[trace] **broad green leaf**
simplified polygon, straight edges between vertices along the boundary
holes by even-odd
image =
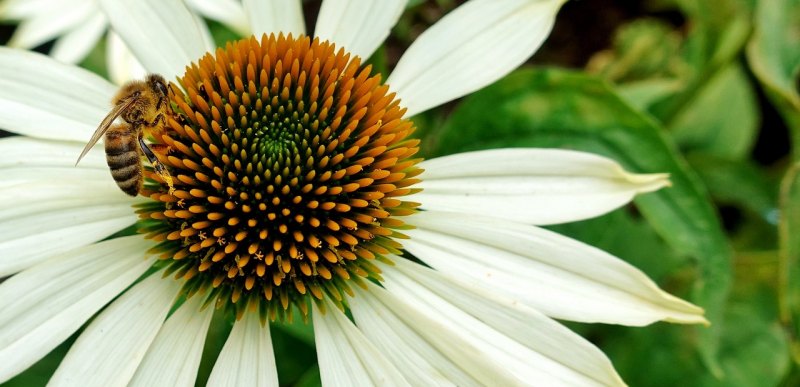
[[[781,260],[780,295],[781,317],[788,327],[793,337],[792,350],[795,362],[800,364],[800,163],[796,163],[788,172],[781,186],[781,220],[779,225],[781,245]]]
[[[755,142],[758,127],[759,115],[755,93],[741,66],[737,64],[731,64],[715,74],[670,121],[668,128],[678,144],[683,149],[701,151],[730,159],[742,159],[748,155]]]
[[[747,48],[747,59],[754,74],[762,84],[768,96],[781,114],[792,132],[794,160],[800,160],[800,94],[798,87],[800,72],[800,0],[771,0],[759,2],[755,13],[755,29]]]
[[[730,283],[730,250],[713,207],[700,181],[667,141],[658,125],[629,106],[603,81],[581,74],[558,70],[521,70],[495,84],[468,97],[457,109],[439,135],[436,154],[447,154],[469,150],[506,147],[557,147],[583,150],[606,155],[621,162],[627,169],[637,172],[670,172],[673,187],[638,197],[636,203],[649,223],[676,251],[696,258],[699,274],[693,300],[706,309],[707,318],[714,324],[709,328],[700,328],[700,349],[707,364],[714,368],[719,336],[720,323]]]

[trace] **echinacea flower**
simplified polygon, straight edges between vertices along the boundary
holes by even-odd
[[[701,309],[666,293],[634,267],[595,248],[538,227],[598,216],[668,184],[667,175],[627,173],[613,160],[585,153],[550,149],[504,149],[465,153],[424,161],[414,158],[419,142],[409,137],[414,127],[408,117],[474,91],[502,77],[526,60],[547,36],[562,0],[472,0],[456,9],[419,37],[403,56],[385,84],[359,61],[375,51],[403,10],[406,1],[369,2],[325,0],[312,39],[293,18],[274,17],[298,6],[294,1],[273,2],[269,13],[260,2],[243,3],[257,35],[212,51],[189,11],[177,0],[104,1],[100,2],[112,25],[148,70],[175,79],[167,127],[150,138],[174,179],[174,192],[149,168],[143,194],[132,201],[113,184],[99,148],[93,151],[74,169],[75,158],[105,113],[116,87],[96,75],[37,54],[11,49],[0,51],[0,126],[22,135],[2,140],[0,275],[11,275],[0,287],[0,383],[23,371],[97,315],[78,337],[50,381],[54,385],[193,385],[214,305],[236,314],[237,320],[212,370],[209,385],[278,385],[267,319],[280,323],[293,308],[312,319],[322,380],[325,385],[623,385],[604,353],[552,319],[642,326],[661,320],[683,323],[705,323]],[[143,234],[105,239],[134,223]]]
[[[108,17],[101,11],[99,0],[0,0],[0,21],[18,22],[19,26],[8,43],[10,47],[30,49],[52,40],[54,44],[50,51],[50,55],[59,60],[69,63],[77,63],[87,57],[91,51],[103,37],[107,38],[106,58],[110,79],[118,84],[144,75],[145,71],[118,36],[109,30]],[[220,22],[241,35],[250,35],[249,25],[241,3],[237,0],[184,0],[189,9],[196,14]],[[206,30],[203,35],[210,41],[210,36]],[[206,24],[198,23],[199,27],[204,28]]]

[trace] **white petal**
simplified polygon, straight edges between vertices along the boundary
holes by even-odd
[[[36,183],[43,183],[51,187],[55,184],[50,180],[57,179],[61,189],[72,189],[76,182],[91,181],[97,183],[104,183],[101,185],[111,188],[114,184],[109,185],[110,172],[101,169],[72,167],[11,166],[2,168],[3,180],[0,184],[0,190],[4,190],[21,184]],[[16,194],[22,196],[26,192],[21,189],[17,189]],[[58,196],[51,193],[44,193],[54,197],[58,200]],[[19,198],[27,202],[31,201],[27,198]],[[9,207],[15,207],[15,203],[9,203]],[[6,197],[13,197],[13,195],[6,195]]]
[[[107,29],[108,24],[104,14],[98,12],[83,23],[67,33],[58,39],[53,46],[50,55],[63,62],[72,63],[78,63],[86,57],[97,44]]]
[[[387,81],[408,109],[407,116],[411,116],[470,93],[494,82],[518,67],[536,51],[548,35],[553,25],[556,13],[564,0],[472,0],[454,10],[419,36],[403,55]]]
[[[243,5],[251,26],[253,34],[257,37],[263,34],[268,34],[275,33],[276,35],[281,32],[285,35],[291,33],[295,36],[305,34],[305,24],[303,16],[302,5],[301,0],[272,0],[268,1],[258,0],[243,0]]]
[[[383,41],[388,37],[390,29],[394,26],[405,8],[408,0],[386,0],[382,1],[360,0],[326,0],[322,3],[314,34],[322,40],[329,40],[353,54],[365,59],[369,58]]]
[[[398,277],[383,283],[387,290],[371,284],[368,292],[360,292],[356,295],[369,302],[371,307],[395,327],[405,326],[410,329],[449,360],[481,385],[513,386],[532,385],[570,385],[562,379],[559,365],[526,347],[489,326],[411,280],[402,281]],[[443,362],[435,366],[444,366]]]
[[[117,88],[97,75],[75,66],[61,63],[47,56],[22,50],[0,47],[0,127],[9,131],[35,137],[86,142],[110,109],[110,100]]]
[[[404,248],[435,269],[452,275],[523,303],[554,318],[585,322],[597,322],[641,326],[662,320],[683,323],[705,323],[702,309],[662,291],[643,273],[629,264],[601,250],[553,232],[532,226],[487,217],[430,211],[420,213],[409,219],[418,229],[405,231],[411,239],[404,241]]]
[[[113,32],[109,31],[107,42],[106,61],[110,79],[116,84],[121,85],[132,79],[143,79],[147,72],[140,62],[136,58],[118,35]]]
[[[211,49],[207,38],[209,34],[206,25],[196,19],[182,0],[140,0],[136,1],[100,0],[100,4],[107,15],[113,28],[149,72],[161,74],[168,80],[183,74],[186,66],[195,61]]]
[[[196,295],[184,303],[170,316],[162,327],[128,386],[194,386],[208,329],[214,310],[213,306],[200,310],[204,299],[200,295]]]
[[[0,188],[0,203],[6,203],[0,209],[0,277],[17,272],[40,262],[60,252],[87,245],[102,239],[135,223],[137,216],[131,206],[134,202],[115,187],[109,176],[104,176],[103,180],[89,180],[90,176],[84,173],[91,170],[60,171],[53,168],[54,174],[45,180],[26,182]],[[1,171],[14,178],[9,168]],[[31,173],[30,168],[25,168],[22,173]]]
[[[223,23],[235,32],[243,36],[250,35],[250,29],[247,18],[244,11],[241,3],[235,0],[186,0],[188,5],[193,9],[208,18]]]
[[[611,211],[629,202],[636,194],[653,191],[668,185],[668,174],[637,175],[626,172],[613,160],[588,153],[555,149],[515,148],[462,153],[424,161],[420,166],[424,169],[419,186],[423,191],[410,200],[421,202],[424,209],[458,212],[490,216],[526,223],[541,225],[569,222],[595,217]]]
[[[98,11],[94,1],[84,1],[69,0],[57,3],[50,4],[50,8],[45,9],[32,15],[21,23],[8,43],[9,47],[24,48],[32,48],[40,45],[61,35],[87,21]]]
[[[64,3],[64,0],[4,0],[0,2],[0,20],[22,20],[30,18],[38,14],[43,12],[43,10],[51,9],[58,6],[59,3]]]
[[[0,152],[3,156],[0,160],[0,168],[29,167],[55,167],[67,169],[98,169],[107,173],[103,176],[110,176],[107,172],[108,168],[103,151],[99,149],[88,153],[76,168],[75,162],[84,145],[80,143],[37,139],[21,136],[15,136],[0,139]],[[0,183],[0,187],[5,186],[6,178]],[[32,175],[32,180],[41,180],[36,178]]]
[[[456,363],[452,361],[406,323],[390,309],[380,301],[372,291],[365,292],[355,288],[357,296],[349,301],[350,307],[355,321],[359,328],[372,344],[393,363],[411,385],[418,386],[480,386],[479,382],[473,378]]]
[[[391,364],[353,324],[344,314],[329,301],[325,301],[325,314],[312,302],[313,314],[313,322],[319,367],[323,385],[338,386],[405,386],[409,385],[398,370]]]
[[[144,259],[144,251],[151,245],[138,235],[108,241],[55,255],[52,259],[8,279],[0,285],[0,365],[0,383],[4,382],[33,364],[70,336],[94,314],[131,284],[152,264],[152,260]]]
[[[50,380],[48,385],[59,386],[125,386],[131,379],[140,363],[163,323],[180,289],[180,283],[169,278],[162,278],[160,271],[151,275],[127,291],[100,314],[92,322],[77,339]]]
[[[582,384],[618,385],[624,384],[603,352],[586,340],[555,321],[535,310],[525,306],[516,300],[491,293],[480,287],[456,277],[441,273],[399,257],[393,257],[394,267],[378,263],[384,271],[384,277],[390,277],[391,285],[386,287],[392,292],[394,283],[418,284],[496,330],[557,364],[552,371],[561,375],[562,382],[573,381]],[[405,293],[394,293],[403,297]]]
[[[262,326],[257,312],[247,312],[240,321],[236,322],[215,364],[207,384],[209,386],[279,386],[278,378],[271,338],[268,324]]]

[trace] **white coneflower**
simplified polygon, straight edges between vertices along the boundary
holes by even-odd
[[[37,54],[10,49],[0,49],[0,126],[23,136],[0,140],[3,180],[0,189],[0,275],[12,275],[0,287],[0,382],[9,379],[41,358],[99,313],[78,337],[51,380],[52,385],[194,385],[213,305],[238,316],[212,371],[209,385],[279,385],[267,320],[282,321],[294,308],[312,319],[322,380],[325,385],[618,385],[622,382],[603,352],[553,319],[645,326],[659,320],[702,324],[702,310],[664,292],[636,268],[595,248],[534,226],[573,221],[602,214],[629,202],[636,194],[656,190],[669,183],[665,174],[631,175],[610,159],[580,152],[542,149],[505,149],[465,153],[424,161],[414,158],[419,141],[407,137],[415,128],[407,117],[464,95],[497,80],[529,58],[549,32],[561,0],[470,0],[418,37],[385,83],[359,60],[375,51],[403,10],[406,1],[372,2],[325,0],[313,38],[305,37],[300,17],[285,17],[298,9],[297,1],[243,4],[258,35],[211,51],[195,19],[178,0],[101,1],[112,25],[149,71],[178,79],[166,130],[151,137],[174,179],[174,193],[149,171],[144,193],[133,202],[114,185],[99,149],[91,152],[78,168],[73,168],[76,155],[104,115],[115,87],[97,76]],[[134,223],[145,233],[97,242]]]
[[[110,79],[116,83],[120,84],[133,78],[143,76],[145,71],[118,36],[109,30],[108,19],[101,9],[99,0],[0,0],[0,21],[18,22],[19,26],[7,44],[12,47],[26,49],[30,49],[50,41],[55,41],[49,55],[67,63],[77,63],[85,58],[103,37],[107,38],[106,60]],[[185,0],[186,5],[196,14],[222,23],[234,31],[244,36],[251,33],[241,2],[237,0]],[[210,41],[210,36],[206,30],[203,37]],[[204,28],[205,24],[197,24]]]

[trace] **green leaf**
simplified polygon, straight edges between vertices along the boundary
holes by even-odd
[[[800,72],[800,0],[771,0],[759,2],[756,10],[755,21],[755,29],[747,48],[747,58],[753,72],[765,89],[766,93],[783,117],[792,132],[794,160],[800,160],[800,93],[798,87]]]
[[[315,368],[318,374],[317,359],[314,345],[309,345],[284,331],[276,329],[271,331],[279,379],[281,385],[293,385],[299,383],[300,381],[309,379],[309,373],[313,376]],[[308,385],[308,381],[300,384]]]
[[[625,83],[617,85],[616,89],[620,96],[633,107],[641,111],[645,111],[653,104],[667,97],[675,94],[686,86],[681,81],[672,79],[658,78]]]
[[[322,385],[321,379],[320,370],[318,366],[314,366],[307,369],[307,370],[294,385],[294,387],[321,387]]]
[[[286,321],[282,322],[278,322],[270,324],[275,328],[284,332],[311,346],[315,345],[313,325],[309,322],[309,323],[304,322],[302,314],[297,308],[293,308],[292,312],[293,314],[291,323]]]
[[[685,56],[695,68],[702,69],[709,67],[718,67],[728,63],[738,54],[746,40],[750,31],[750,14],[754,6],[752,0],[707,0],[703,1],[689,0],[677,0],[683,11],[690,20],[691,29],[687,38]]]
[[[214,42],[217,47],[225,47],[226,43],[239,40],[243,38],[239,34],[235,32],[225,25],[217,21],[209,19],[205,19],[207,24],[212,37],[213,37]]]
[[[710,154],[692,153],[687,155],[687,159],[703,180],[714,198],[723,202],[733,204],[758,214],[767,222],[776,224],[778,190],[776,184],[766,178],[764,173],[752,162],[726,159]]]
[[[780,296],[781,318],[787,324],[792,337],[792,351],[796,363],[800,364],[800,163],[796,163],[786,175],[782,183],[780,200],[781,208],[781,220],[779,225],[781,246]]]
[[[751,30],[750,14],[753,6],[748,0],[708,0],[704,1],[688,0],[678,0],[689,21],[690,30],[682,49],[683,59],[689,71],[682,79],[687,85],[686,89],[670,98],[654,106],[650,111],[669,128],[673,119],[681,114],[682,110],[691,108],[690,104],[705,87],[706,83],[735,61],[746,43]]]
[[[688,161],[701,177],[715,201],[733,210],[728,226],[729,238],[735,250],[757,252],[769,250],[777,251],[778,197],[778,183],[766,177],[766,173],[753,163],[747,160],[731,160],[708,154],[692,153],[687,156]]]
[[[758,128],[759,114],[755,93],[741,65],[733,64],[716,73],[671,120],[668,128],[681,148],[691,150],[697,150],[723,157],[734,159],[746,158],[755,143]]]
[[[637,19],[618,28],[614,35],[612,49],[599,52],[593,56],[587,66],[588,70],[614,82],[623,83],[659,78],[673,78],[684,71],[684,66],[678,54],[681,43],[681,37],[669,24],[655,19]]]
[[[66,355],[69,349],[79,335],[77,332],[44,357],[35,363],[29,368],[1,385],[4,387],[26,387],[45,386],[50,378],[55,372],[61,362]]]
[[[790,369],[789,341],[786,334],[778,322],[778,314],[774,282],[777,260],[771,258],[775,255],[771,253],[758,257],[749,258],[741,257],[737,258],[735,288],[725,316],[726,322],[723,332],[721,350],[721,363],[726,375],[721,381],[707,376],[698,380],[697,386],[777,386]]]
[[[696,259],[700,275],[696,283],[694,301],[706,309],[707,318],[716,325],[700,329],[700,348],[707,365],[715,368],[721,318],[730,285],[730,250],[713,207],[700,181],[667,141],[658,125],[629,106],[603,81],[582,74],[552,69],[548,70],[521,70],[495,84],[468,97],[453,114],[449,122],[439,134],[436,154],[447,154],[470,150],[506,147],[557,147],[583,150],[606,155],[619,161],[629,170],[637,172],[670,172],[673,187],[638,197],[636,203],[649,223],[675,250]]]
[[[201,386],[205,386],[215,364],[219,354],[221,351],[233,326],[233,319],[230,314],[226,313],[221,309],[214,311],[207,335],[204,343],[202,356],[198,369],[198,373],[196,381],[196,385]]]

